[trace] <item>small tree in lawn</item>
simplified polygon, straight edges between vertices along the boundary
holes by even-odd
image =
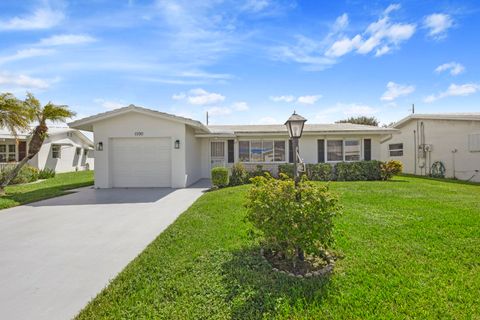
[[[23,166],[38,153],[48,133],[47,121],[54,122],[64,122],[76,114],[73,111],[69,110],[68,106],[64,105],[56,105],[50,102],[42,107],[40,102],[32,94],[28,93],[25,101],[24,102],[24,113],[28,122],[35,122],[36,124],[31,135],[31,138],[28,145],[28,153],[26,157],[19,162],[13,170],[6,175],[0,185],[0,193],[4,194],[4,189],[10,182],[13,179],[17,176]]]

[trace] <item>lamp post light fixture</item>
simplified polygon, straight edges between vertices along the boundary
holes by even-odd
[[[302,135],[304,127],[304,125],[307,120],[303,117],[299,115],[294,112],[285,123],[289,134],[290,139],[292,139],[293,154],[294,168],[294,176],[295,184],[298,184],[299,177],[297,165],[299,152],[298,142]]]

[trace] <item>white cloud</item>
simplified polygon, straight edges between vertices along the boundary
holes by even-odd
[[[446,91],[440,93],[436,95],[433,94],[428,96],[424,99],[424,102],[429,103],[431,103],[438,100],[446,97],[457,96],[468,96],[477,92],[480,90],[480,85],[478,84],[472,83],[469,83],[460,85],[455,84],[451,84]]]
[[[401,5],[397,3],[398,4],[390,4],[384,11],[384,15],[388,15],[392,12],[400,9],[401,7]]]
[[[88,35],[82,34],[59,34],[61,35],[56,35],[46,38],[41,39],[39,43],[39,45],[44,46],[59,46],[64,45],[79,44],[90,43],[96,41],[96,39]]]
[[[428,34],[429,36],[435,39],[440,39],[445,37],[447,32],[453,25],[453,20],[450,15],[441,13],[435,13],[425,17],[423,24],[425,28],[429,29]]]
[[[196,105],[207,105],[222,102],[225,100],[225,96],[218,93],[212,93],[200,88],[190,90],[188,93],[180,93],[172,95],[172,99],[177,100],[186,100],[189,104]]]
[[[31,77],[27,75],[21,74],[13,74],[4,72],[0,74],[0,88],[3,88],[0,91],[8,91],[9,88],[15,90],[19,89],[23,90],[44,89],[48,88],[52,82],[52,81],[46,79],[36,78]]]
[[[236,110],[237,111],[244,111],[249,110],[249,107],[247,103],[245,102],[236,102],[232,105],[232,109]]]
[[[392,101],[396,99],[401,96],[404,96],[410,94],[415,91],[415,87],[411,85],[404,85],[395,83],[391,81],[387,83],[387,89],[384,93],[381,98],[382,101]]]
[[[440,73],[445,71],[449,71],[451,75],[457,75],[465,71],[465,67],[461,64],[456,62],[448,62],[450,63],[446,63],[439,66],[435,69],[435,72]]]
[[[121,108],[127,106],[127,104],[123,102],[119,101],[111,100],[107,100],[100,98],[96,98],[98,99],[94,99],[94,102],[100,105],[106,109],[111,110]]]
[[[20,16],[14,17],[8,20],[0,20],[0,30],[27,30],[44,29],[48,29],[53,27],[59,24],[65,17],[63,12],[58,10],[54,10],[49,8],[40,8],[33,11],[30,15]]]
[[[393,23],[388,15],[392,12],[400,8],[400,4],[394,4],[389,6],[378,20],[370,24],[362,34],[358,34],[352,37],[348,37],[342,36],[342,38],[335,41],[331,45],[325,52],[325,57],[340,57],[354,51],[359,54],[367,54],[375,50],[375,56],[378,57],[391,52],[393,48],[397,47],[403,42],[411,38],[416,30],[416,25],[409,23]]]
[[[232,111],[230,108],[224,107],[212,107],[206,110],[210,116],[228,115],[232,113]]]
[[[333,26],[333,31],[336,32],[340,31],[346,28],[349,24],[349,19],[347,14],[345,13],[336,18],[334,25]]]
[[[294,101],[295,99],[295,97],[291,95],[282,95],[280,96],[270,96],[270,100],[274,101],[275,102],[283,102],[290,103]]]
[[[362,37],[360,35],[356,35],[355,37],[351,39],[347,38],[344,38],[335,42],[326,52],[325,55],[329,57],[339,57],[344,55],[359,47],[362,41]]]
[[[306,96],[302,96],[298,97],[297,102],[305,104],[314,104],[323,96],[319,95],[304,95]]]
[[[29,49],[25,49],[19,50],[15,53],[11,55],[0,57],[0,64],[29,58],[43,56],[49,55],[55,52],[55,51],[51,49],[35,48],[27,48]]]
[[[271,5],[271,2],[268,0],[247,0],[245,4],[242,9],[247,11],[258,12],[259,12],[267,8]]]

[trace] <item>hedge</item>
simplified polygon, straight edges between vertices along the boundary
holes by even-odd
[[[327,163],[309,164],[306,165],[306,174],[309,180],[316,181],[327,181],[336,180],[341,181],[382,180],[382,166],[383,162],[375,160],[370,161],[348,162],[340,162],[333,165]],[[279,166],[279,173],[283,173],[290,177],[293,177],[293,164],[283,164]]]
[[[211,169],[211,175],[212,183],[214,186],[219,188],[228,186],[229,182],[229,172],[227,168],[223,167],[216,167]]]

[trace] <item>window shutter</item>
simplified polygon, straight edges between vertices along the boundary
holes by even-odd
[[[290,138],[289,143],[289,163],[293,163],[294,162],[293,153],[293,142]]]
[[[319,139],[318,141],[317,139],[317,143],[318,149],[317,147],[318,153],[318,163],[324,163],[325,161],[325,140],[323,139]]]
[[[234,140],[228,140],[228,163],[234,163]]]
[[[368,161],[371,160],[371,139],[364,139],[364,160]]]

